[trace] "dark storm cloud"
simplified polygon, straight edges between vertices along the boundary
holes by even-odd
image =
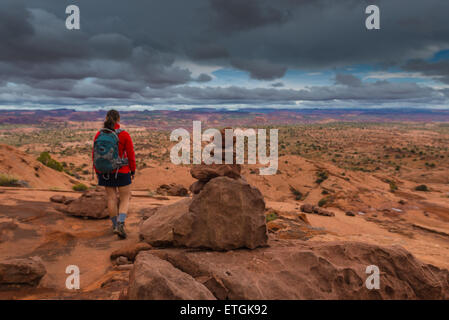
[[[231,60],[231,65],[238,69],[248,71],[251,78],[261,80],[272,80],[283,77],[287,71],[287,67],[269,62],[269,61],[254,60],[246,59],[247,60],[239,59]]]
[[[196,80],[198,82],[208,82],[212,80],[212,77],[207,74],[203,74],[205,73],[201,74],[200,74]]]
[[[424,101],[432,100],[436,102],[444,101],[444,93],[437,90],[410,83],[391,83],[387,81],[380,81],[373,83],[365,83],[356,88],[352,87],[321,86],[298,90],[288,89],[267,89],[263,88],[249,89],[234,86],[230,87],[214,87],[202,88],[187,86],[174,88],[170,91],[183,97],[199,101],[210,102],[223,101],[235,103],[255,102],[259,103],[268,102],[296,101],[300,100],[309,101],[350,100],[368,100],[373,98],[379,101],[399,100],[408,101]]]
[[[219,30],[219,31],[227,33],[233,31],[240,32],[243,30],[251,29],[263,26],[274,25],[280,24],[288,20],[288,13],[287,8],[277,7],[274,1],[266,0],[247,0],[243,1],[239,0],[211,0],[211,11],[213,19],[213,26]]]
[[[229,57],[229,54],[226,48],[213,44],[192,44],[191,48],[186,48],[186,53],[187,51],[188,56],[195,60],[207,60],[220,59]]]
[[[387,81],[379,81],[372,83],[363,83],[359,86],[354,87],[346,86],[316,86],[298,90],[271,88],[256,88],[252,89],[235,86],[227,87],[204,87],[184,86],[168,87],[163,89],[135,86],[135,83],[119,80],[95,80],[93,81],[84,81],[55,83],[53,88],[51,83],[32,87],[27,85],[17,85],[7,89],[0,87],[0,100],[12,103],[21,103],[29,105],[35,102],[52,105],[84,105],[101,106],[113,103],[123,105],[144,105],[151,101],[151,105],[196,105],[200,106],[209,105],[253,104],[258,106],[271,105],[294,105],[298,102],[305,104],[321,103],[321,104],[341,102],[347,107],[364,105],[371,106],[393,103],[421,106],[425,104],[441,104],[447,101],[449,93],[447,89],[438,90],[411,83],[391,83]],[[62,91],[56,91],[56,87]]]
[[[419,72],[424,75],[432,77],[445,83],[449,84],[449,61],[447,60],[444,61],[430,62],[422,60],[414,60],[405,64],[404,69],[408,71],[412,71]]]
[[[360,86],[362,83],[362,81],[358,78],[351,74],[347,74],[337,73],[335,77],[335,83],[337,84],[351,86]]]
[[[1,0],[0,7],[0,104],[17,103],[31,103],[40,101],[70,103],[85,99],[78,103],[86,103],[92,99],[97,103],[109,103],[115,99],[117,103],[245,103],[269,101],[284,103],[301,100],[308,101],[356,100],[361,101],[402,101],[406,102],[427,101],[437,104],[448,97],[446,92],[411,83],[405,84],[382,82],[367,84],[352,75],[336,73],[334,86],[311,87],[303,90],[282,89],[279,81],[272,84],[270,89],[251,89],[235,86],[228,88],[198,88],[193,85],[212,81],[211,74],[194,73],[189,68],[175,63],[179,61],[242,70],[255,80],[272,81],[282,78],[288,70],[293,68],[305,71],[328,70],[360,64],[367,64],[381,69],[391,65],[420,73],[449,84],[448,61],[428,62],[424,61],[440,50],[449,48],[449,26],[447,22],[448,0],[408,1],[380,0],[373,1],[355,0],[342,0],[336,5],[334,0],[203,0],[137,1],[131,2],[103,0],[54,1],[48,0]],[[381,30],[367,31],[364,26],[366,5],[375,3],[381,7]],[[68,31],[65,27],[65,6],[75,3],[80,6],[81,12],[81,31]]]

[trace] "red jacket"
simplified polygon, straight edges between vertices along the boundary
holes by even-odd
[[[128,165],[121,167],[118,172],[123,173],[136,172],[136,167],[135,154],[133,144],[131,137],[127,131],[123,131],[118,134],[119,140],[119,156],[122,157],[128,158]],[[98,131],[94,139],[94,143],[100,133],[100,131]],[[120,124],[116,124],[115,127],[116,130],[120,128]],[[96,169],[94,165],[95,172],[100,173]],[[92,152],[92,160],[93,158],[93,150]]]

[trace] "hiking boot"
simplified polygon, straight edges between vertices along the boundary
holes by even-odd
[[[112,229],[113,234],[118,234],[118,227],[117,226],[113,226]]]
[[[124,224],[123,222],[118,222],[117,227],[117,235],[122,239],[126,239],[127,235],[125,231]]]

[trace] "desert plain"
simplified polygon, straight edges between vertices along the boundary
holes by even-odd
[[[85,214],[73,215],[63,208],[86,193],[101,194],[92,175],[91,153],[93,136],[102,125],[103,112],[53,111],[1,111],[0,119],[0,261],[38,257],[46,270],[37,283],[9,283],[0,285],[0,299],[128,299],[131,291],[136,298],[159,297],[129,289],[138,273],[133,265],[137,250],[147,262],[157,257],[156,265],[170,264],[176,278],[186,276],[199,293],[195,298],[240,299],[308,298],[313,299],[415,298],[448,299],[449,292],[449,113],[367,113],[344,110],[338,113],[279,111],[222,112],[218,111],[132,112],[122,114],[122,126],[133,138],[137,162],[137,169],[127,226],[129,239],[119,240],[112,234],[109,219],[95,219]],[[145,242],[140,233],[142,225],[157,210],[192,197],[189,187],[196,181],[190,172],[192,166],[171,164],[169,154],[174,143],[169,140],[171,130],[182,127],[191,130],[193,120],[201,120],[204,128],[277,128],[279,132],[278,174],[268,176],[258,175],[259,165],[242,165],[241,176],[263,195],[268,247],[219,251],[197,248],[191,249]],[[378,267],[389,275],[379,294],[360,291],[350,286],[364,286],[364,263],[372,261],[386,264]],[[219,275],[240,262],[251,280],[239,285]],[[80,290],[69,290],[66,286],[68,265],[78,265],[81,278]],[[408,279],[406,273],[436,290],[421,288]],[[339,291],[334,276],[340,272],[346,289]],[[284,282],[294,278],[297,291],[291,292]],[[285,279],[280,276],[295,271],[304,275],[304,279],[294,274]],[[292,261],[296,248],[301,248],[302,257]],[[182,292],[164,297],[187,298]],[[306,252],[310,252],[318,262],[311,262]],[[190,260],[200,262],[192,268]],[[248,290],[255,282],[257,290]]]

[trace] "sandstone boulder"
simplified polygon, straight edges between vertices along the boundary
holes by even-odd
[[[265,218],[265,203],[262,195],[259,190],[240,180],[236,180],[225,177],[219,177],[208,182],[200,193],[194,197],[189,207],[189,212],[178,220],[173,229],[174,237],[174,243],[181,246],[194,247],[203,247],[215,250],[229,250],[243,247],[253,249],[257,247],[266,245],[267,237]]]
[[[111,257],[110,255],[111,260],[115,260],[120,257],[124,256],[125,257],[130,261],[134,261],[137,254],[141,251],[151,250],[152,246],[147,243],[141,242],[137,243],[134,243],[126,245],[118,249],[111,253]]]
[[[172,265],[198,279],[217,297],[221,299],[239,300],[272,299],[388,299],[449,299],[449,272],[419,261],[404,248],[397,246],[382,247],[370,244],[354,242],[309,242],[297,240],[280,240],[272,243],[269,248],[259,248],[255,250],[238,250],[226,252],[195,252],[176,249],[157,250],[151,253],[170,262]],[[365,283],[367,277],[366,268],[371,265],[377,266],[380,271],[380,289],[369,290]]]
[[[103,190],[99,189],[89,190],[85,192],[77,199],[71,202],[65,206],[61,206],[57,208],[58,210],[73,216],[82,217],[87,217],[97,219],[101,219],[105,218],[109,216],[107,208],[107,203],[106,196]]]
[[[198,180],[191,185],[189,189],[190,190],[192,194],[197,194],[203,189],[207,182]]]
[[[55,195],[51,197],[50,196],[50,201],[55,203],[68,204],[69,204],[75,200],[75,199],[71,197],[67,197],[63,195]]]
[[[230,178],[237,179],[241,177],[241,166],[237,164],[211,164],[209,165],[203,164],[193,166],[190,172],[193,178],[205,182],[217,177],[221,177],[225,176]]]
[[[318,206],[316,206],[309,204],[302,204],[300,208],[301,211],[307,213],[311,213],[323,216],[324,216],[332,217],[336,215],[332,212],[322,208]]]
[[[219,177],[209,181],[201,192],[190,199],[186,199],[170,205],[159,208],[154,215],[144,221],[141,227],[141,237],[147,242],[154,246],[167,245],[200,248],[207,248],[215,250],[228,250],[240,248],[248,248],[253,249],[260,246],[265,246],[267,242],[267,234],[264,211],[265,203],[262,195],[259,190],[251,186],[243,180],[237,180],[226,177]]]
[[[190,275],[174,267],[168,262],[161,259],[147,252],[140,252],[137,257],[134,266],[130,274],[130,281],[128,291],[128,298],[131,300],[215,300],[214,296],[204,285],[197,281]]]
[[[173,245],[173,227],[180,218],[188,212],[192,199],[186,198],[169,205],[157,208],[155,212],[142,223],[140,230],[140,238],[153,246],[169,246]]]
[[[142,219],[145,220],[154,215],[157,210],[157,207],[153,207],[155,208],[145,208],[141,209],[139,213]]]
[[[171,184],[164,184],[158,187],[156,191],[158,194],[168,196],[179,196],[183,197],[188,196],[188,190],[184,187],[183,186],[178,184],[173,183]]]
[[[12,284],[25,285],[30,285],[35,286],[39,283],[42,278],[46,273],[46,269],[42,261],[39,257],[31,257],[33,258],[17,259],[12,259],[0,261],[0,285],[8,285]]]

